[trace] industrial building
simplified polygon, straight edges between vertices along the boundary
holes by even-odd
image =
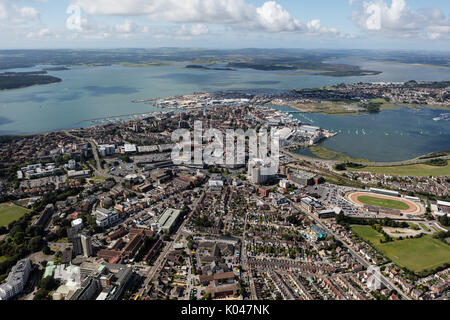
[[[164,232],[171,232],[176,224],[181,214],[181,210],[171,209],[166,209],[160,218],[158,219],[157,224],[159,229]]]
[[[310,186],[317,185],[324,182],[325,180],[321,177],[316,176],[314,173],[312,173],[304,171],[298,171],[294,172],[289,172],[287,175],[288,180],[291,182],[296,184],[300,186]]]
[[[137,148],[136,145],[132,144],[125,144],[124,147],[124,152],[127,153],[135,153],[137,152]]]
[[[338,207],[336,207],[332,209],[327,209],[319,211],[316,211],[315,213],[319,219],[327,219],[332,218],[341,213],[342,213],[342,209]]]

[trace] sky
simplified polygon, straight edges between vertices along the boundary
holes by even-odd
[[[450,1],[446,0],[278,0],[274,1],[252,0],[0,0],[0,49],[45,48],[137,48],[170,47],[229,48],[303,48],[425,50],[450,51]]]

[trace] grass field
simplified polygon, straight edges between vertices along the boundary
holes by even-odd
[[[96,175],[95,175],[92,177],[87,179],[87,180],[92,181],[95,183],[102,183],[106,181],[106,178]]]
[[[324,160],[335,160],[345,162],[345,161],[354,162],[368,162],[368,160],[364,159],[354,159],[342,152],[335,151],[319,145],[315,146],[312,146],[308,149],[317,157]]]
[[[361,196],[357,198],[361,203],[373,206],[391,209],[402,210],[406,210],[410,208],[407,204],[400,201],[388,199],[379,198],[370,196]]]
[[[0,226],[7,226],[12,222],[17,220],[30,210],[27,209],[10,203],[3,203],[1,204],[0,205]]]
[[[399,266],[404,267],[414,272],[419,272],[434,269],[446,263],[450,263],[450,246],[437,239],[432,238],[430,235],[425,235],[420,238],[414,239],[397,240],[386,243],[380,243],[381,237],[383,236],[369,226],[353,226],[352,230],[362,238],[369,242],[386,256]]]
[[[370,167],[370,166],[359,169],[352,169],[348,171],[354,171],[369,172],[379,174],[387,174],[403,176],[450,176],[450,163],[446,166],[432,166],[424,164],[417,164],[413,165],[398,166],[378,167]]]

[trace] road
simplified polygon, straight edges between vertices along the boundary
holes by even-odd
[[[158,271],[164,264],[167,254],[172,251],[173,247],[175,241],[171,241],[168,245],[166,245],[163,251],[159,256],[147,276],[142,287],[139,292],[139,296],[143,296],[143,293],[148,291],[150,289],[149,285]],[[193,210],[187,215],[175,234],[171,237],[176,240],[182,233],[185,226],[190,219],[195,208],[199,205],[200,199],[202,199],[203,194],[201,194],[194,203],[193,206],[194,210]]]
[[[89,143],[92,149],[92,150],[96,164],[96,167],[92,169],[94,169],[96,175],[100,176],[107,179],[109,178],[113,178],[116,182],[121,183],[124,179],[121,177],[109,174],[107,170],[103,169],[101,165],[101,161],[98,152],[98,146],[94,140],[95,139],[88,139],[76,136],[72,134],[66,130],[63,130],[64,133],[69,136],[80,140]]]
[[[255,287],[253,279],[251,273],[249,269],[247,252],[246,243],[246,236],[247,218],[248,212],[246,212],[245,217],[245,219],[243,231],[243,235],[241,239],[242,244],[241,257],[241,261],[243,270],[247,274],[249,281],[249,285],[251,292],[251,300],[257,300],[257,296]]]

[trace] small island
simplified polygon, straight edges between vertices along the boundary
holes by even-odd
[[[44,71],[64,71],[69,70],[71,69],[63,66],[61,67],[51,67],[41,69]]]
[[[381,71],[365,70],[360,69],[358,66],[342,64],[330,64],[321,62],[311,61],[303,62],[294,60],[289,62],[278,61],[274,62],[266,61],[254,62],[256,61],[242,62],[232,62],[228,63],[228,67],[252,69],[262,71],[291,71],[291,72],[308,70],[314,72],[314,75],[324,76],[339,77],[361,76],[376,75],[381,74]],[[288,75],[294,76],[303,74],[289,73]]]
[[[23,88],[35,85],[42,85],[61,82],[62,79],[53,76],[47,75],[47,71],[43,71],[25,72],[8,72],[0,73],[0,90],[4,90],[13,89]]]
[[[197,69],[208,70],[225,71],[235,71],[234,69],[226,67],[209,67],[201,65],[196,65],[190,64],[192,65],[186,65],[185,68],[190,69]]]

